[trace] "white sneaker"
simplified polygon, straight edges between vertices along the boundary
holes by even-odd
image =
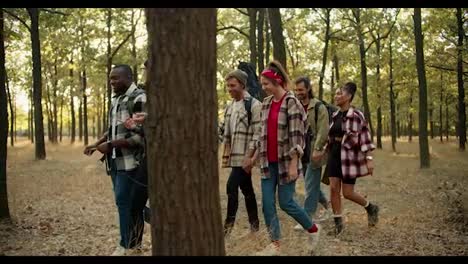
[[[295,226],[294,225],[294,230],[297,231],[304,231],[304,227],[303,229],[302,225],[298,224]]]
[[[280,252],[279,246],[278,246],[273,243],[271,243],[261,251],[258,252],[254,255],[259,256],[277,256],[281,253]]]
[[[128,250],[125,248],[119,245],[111,255],[112,256],[126,256],[128,254]]]
[[[309,249],[310,251],[314,251],[316,248],[318,244],[320,235],[321,228],[320,225],[316,224],[318,230],[316,232],[312,233],[308,233],[309,237],[308,239],[309,245]]]

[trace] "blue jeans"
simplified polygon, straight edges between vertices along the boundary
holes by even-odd
[[[261,180],[262,196],[262,207],[266,225],[269,231],[271,240],[274,241],[279,240],[281,236],[279,220],[277,215],[276,206],[276,200],[275,200],[277,185],[278,187],[278,196],[280,208],[297,221],[305,229],[309,229],[313,226],[313,222],[302,207],[297,204],[293,198],[295,191],[295,181],[283,185],[279,184],[278,163],[270,163],[269,168],[270,178]]]
[[[305,189],[306,193],[304,203],[304,210],[310,215],[315,214],[317,207],[319,201],[325,208],[328,202],[322,190],[320,188],[322,167],[316,168],[312,168],[312,165],[310,163],[305,167],[306,171],[304,179],[305,185]]]
[[[144,226],[143,211],[148,198],[147,187],[137,183],[134,179],[138,177],[137,170],[129,171],[116,170],[114,161],[111,161],[110,171],[116,203],[118,209],[120,232],[121,239],[120,241],[120,245],[125,248],[132,248],[141,246],[142,242]]]

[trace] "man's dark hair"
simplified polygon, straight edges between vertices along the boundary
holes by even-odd
[[[118,64],[113,67],[113,69],[122,69],[126,75],[130,80],[133,80],[133,72],[131,68],[128,64]]]
[[[351,82],[347,82],[346,85],[345,83],[342,89],[346,91],[350,94],[351,94],[351,98],[350,101],[352,101],[354,97],[355,93],[357,89],[357,87],[355,83]]]
[[[295,80],[295,84],[298,85],[296,84],[304,83],[304,85],[308,91],[308,93],[307,94],[310,99],[314,98],[313,91],[312,93],[312,88],[310,79],[306,76],[301,76]]]

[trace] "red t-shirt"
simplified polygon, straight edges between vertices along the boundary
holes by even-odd
[[[278,102],[272,101],[271,106],[268,117],[267,130],[267,154],[268,162],[278,162],[278,118],[281,105],[286,93]]]

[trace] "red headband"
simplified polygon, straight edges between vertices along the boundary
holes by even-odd
[[[282,77],[277,73],[273,71],[270,69],[266,69],[262,71],[261,75],[262,75],[268,78],[275,80],[278,84],[282,86],[284,81]]]

